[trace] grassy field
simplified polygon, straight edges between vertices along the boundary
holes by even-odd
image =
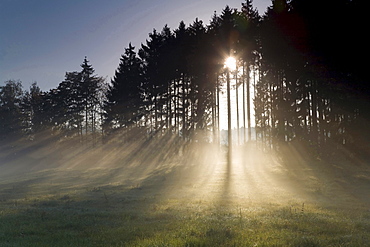
[[[178,158],[163,162],[134,159],[116,159],[104,163],[102,153],[76,155],[68,161],[59,160],[66,165],[49,168],[33,166],[41,162],[39,157],[26,169],[3,173],[0,182],[0,246],[370,246],[370,168],[365,164],[348,164],[340,166],[336,163],[323,165],[320,161],[308,163],[299,158],[299,154],[293,152],[290,161],[282,161],[254,150],[235,157],[234,162],[230,168],[224,161],[223,154],[216,155],[214,151],[202,151],[203,155],[198,157],[195,162]],[[30,157],[9,162],[8,166],[29,162]],[[118,155],[111,152],[110,157]]]

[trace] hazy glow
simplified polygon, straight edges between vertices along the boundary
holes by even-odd
[[[336,167],[323,167],[319,164],[312,163],[305,160],[308,155],[304,147],[292,146],[285,147],[280,155],[262,152],[254,145],[233,147],[233,164],[229,167],[226,162],[226,150],[218,145],[202,142],[192,142],[185,146],[175,135],[158,135],[150,142],[140,139],[130,143],[123,143],[122,139],[128,134],[117,134],[116,138],[95,149],[88,149],[84,146],[72,146],[67,143],[58,146],[50,145],[36,148],[26,147],[27,151],[17,150],[21,154],[10,160],[0,154],[1,171],[0,176],[0,191],[7,199],[18,200],[26,197],[30,200],[59,200],[64,194],[76,201],[102,198],[119,201],[132,199],[152,198],[156,202],[172,200],[181,203],[200,203],[211,206],[224,205],[230,207],[253,205],[263,205],[267,203],[284,204],[314,201],[327,202],[331,203],[333,193],[338,198],[357,200],[368,197],[368,187],[364,186],[362,190],[357,190],[357,199],[342,189],[341,184],[334,175],[339,172],[344,173]],[[363,175],[361,169],[355,169],[352,165],[345,172],[350,172],[353,178],[358,177],[369,180],[369,176]],[[139,135],[133,131],[132,135]],[[349,188],[356,188],[350,184]]]
[[[232,128],[236,130],[238,121],[237,123],[236,91],[238,91],[238,101],[239,107],[238,107],[240,135],[243,139],[244,124],[243,116],[243,103],[245,103],[244,109],[247,109],[247,104],[246,99],[247,91],[246,74],[247,72],[245,68],[243,73],[243,66],[238,66],[236,70],[231,70],[234,68],[236,69],[236,61],[234,57],[230,57],[225,60],[224,68],[226,68],[228,64],[232,66],[230,73],[231,95],[231,109],[232,113],[231,116]],[[227,121],[227,112],[226,77],[226,72],[220,76],[219,80],[223,82],[220,87],[220,128],[222,130],[228,130]],[[251,125],[252,129],[255,125],[254,110],[255,85],[258,78],[258,71],[251,68],[249,72],[250,84],[250,88],[251,120]],[[245,116],[245,128],[247,128],[247,116]],[[245,85],[243,87],[243,76],[245,81]],[[236,87],[236,81],[239,84]],[[243,94],[245,98],[243,102],[243,100]],[[252,133],[252,138],[254,138],[253,135]],[[235,79],[237,75],[237,80]],[[236,140],[235,138],[232,139]]]
[[[228,57],[225,62],[225,67],[232,71],[236,70],[236,59],[233,57]]]

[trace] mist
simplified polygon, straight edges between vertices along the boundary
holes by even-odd
[[[208,25],[198,18],[188,25],[181,21],[176,29],[166,25],[160,30],[153,29],[141,46],[136,47],[131,43],[124,49],[111,80],[98,74],[87,56],[81,58],[80,68],[67,72],[57,87],[45,91],[35,82],[27,89],[21,80],[7,80],[0,88],[0,245],[12,246],[366,246],[370,241],[370,175],[369,86],[367,72],[361,55],[367,46],[366,35],[358,39],[365,21],[364,7],[360,1],[331,1],[318,4],[311,1],[274,1],[262,16],[249,0],[239,9],[225,7],[220,13],[214,12]]]

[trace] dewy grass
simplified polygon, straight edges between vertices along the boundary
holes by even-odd
[[[13,200],[1,200],[0,217],[0,246],[7,246],[366,246],[370,240],[370,212],[365,210],[355,210],[349,214],[339,209],[330,209],[320,208],[312,204],[307,206],[304,212],[291,210],[291,206],[275,204],[256,204],[234,205],[224,202],[224,206],[219,206],[207,201],[199,201],[165,200],[158,203],[155,199],[141,198],[135,198],[127,199],[116,197],[114,202],[106,202],[103,195],[98,195],[86,201],[80,200],[79,195],[69,196],[69,202],[65,201],[66,196],[56,199],[41,201],[31,197],[26,200],[21,200],[15,205]],[[110,194],[116,191],[112,190]]]
[[[97,167],[93,169],[80,169],[72,167],[35,171],[12,177],[7,177],[0,180],[0,246],[175,246],[367,246],[370,241],[370,215],[368,199],[362,197],[369,187],[368,180],[357,181],[359,186],[352,185],[359,173],[367,174],[368,168],[362,167],[358,171],[352,166],[342,174],[340,169],[333,172],[320,170],[323,166],[294,166],[291,175],[285,172],[286,168],[281,164],[265,162],[262,158],[245,163],[235,163],[231,170],[225,169],[225,164],[216,160],[212,164],[206,158],[204,163],[190,164],[133,164],[122,167],[116,166]],[[312,192],[312,186],[319,180],[323,188],[321,193]],[[361,189],[356,196],[352,195],[357,187]],[[342,182],[347,176],[352,184]],[[344,184],[350,193],[340,189]],[[301,174],[309,174],[313,179]]]

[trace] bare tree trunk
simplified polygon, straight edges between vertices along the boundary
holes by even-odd
[[[88,137],[87,139],[88,129],[88,112],[87,108],[88,110],[87,101],[86,99],[85,108],[85,132],[86,130],[85,137],[85,141],[87,145],[87,141]]]
[[[251,114],[250,110],[251,106],[250,101],[250,77],[249,64],[247,63],[247,95],[247,110],[248,128],[248,142],[252,141],[251,140]]]
[[[186,92],[185,77],[183,73],[182,78],[182,132],[183,140],[185,140],[186,136]]]
[[[230,168],[232,161],[232,135],[231,116],[231,112],[230,87],[230,73],[228,69],[227,74],[227,101],[228,119],[228,150],[227,161],[229,168]]]
[[[166,108],[166,126],[167,124],[166,131],[168,132],[172,130],[172,108],[171,110],[172,104],[172,98],[171,87],[171,83],[168,83],[167,89],[167,93]]]
[[[95,113],[95,104],[92,108],[92,132],[93,144],[94,148],[96,143],[95,136],[96,138],[95,133],[95,123],[96,125],[95,120],[95,116],[96,118]]]
[[[175,116],[175,124],[176,134],[179,135],[180,130],[179,113],[178,114],[179,106],[179,91],[180,93],[179,86],[179,81],[177,80],[175,80],[175,89],[174,87],[175,93],[175,104],[174,108]]]
[[[239,121],[239,107],[238,90],[238,77],[237,75],[238,71],[238,67],[236,63],[235,79],[236,89],[236,108],[237,124],[237,144],[240,145],[240,135],[239,128],[240,130]]]
[[[245,96],[246,98],[245,91],[245,63],[243,60],[243,66],[242,71],[243,69],[242,80],[243,96],[242,95],[243,101],[243,129],[244,127],[243,136],[243,142],[245,145],[246,141],[246,133],[247,135],[246,129],[247,131],[246,124],[246,109]]]
[[[213,143],[215,143],[217,138],[217,134],[216,125],[217,125],[216,120],[216,96],[217,84],[216,87],[213,88],[211,92],[212,96],[212,127],[213,139]]]
[[[253,68],[253,93],[255,99],[256,96],[256,67],[257,67],[254,63]],[[255,121],[255,129],[256,143],[257,145],[257,134],[256,129],[257,125]],[[256,119],[255,120],[256,122]]]
[[[219,92],[220,94],[219,87],[219,76],[217,72],[216,85],[216,97],[217,109],[216,107],[217,111],[217,143],[220,144],[220,116],[219,111],[220,113],[219,104],[220,106],[220,101]]]
[[[316,87],[317,81],[315,80],[313,81],[311,81],[312,105],[312,131],[311,135],[312,137],[312,141],[315,147],[316,148],[317,148],[318,142],[318,132],[317,113],[317,85]]]

